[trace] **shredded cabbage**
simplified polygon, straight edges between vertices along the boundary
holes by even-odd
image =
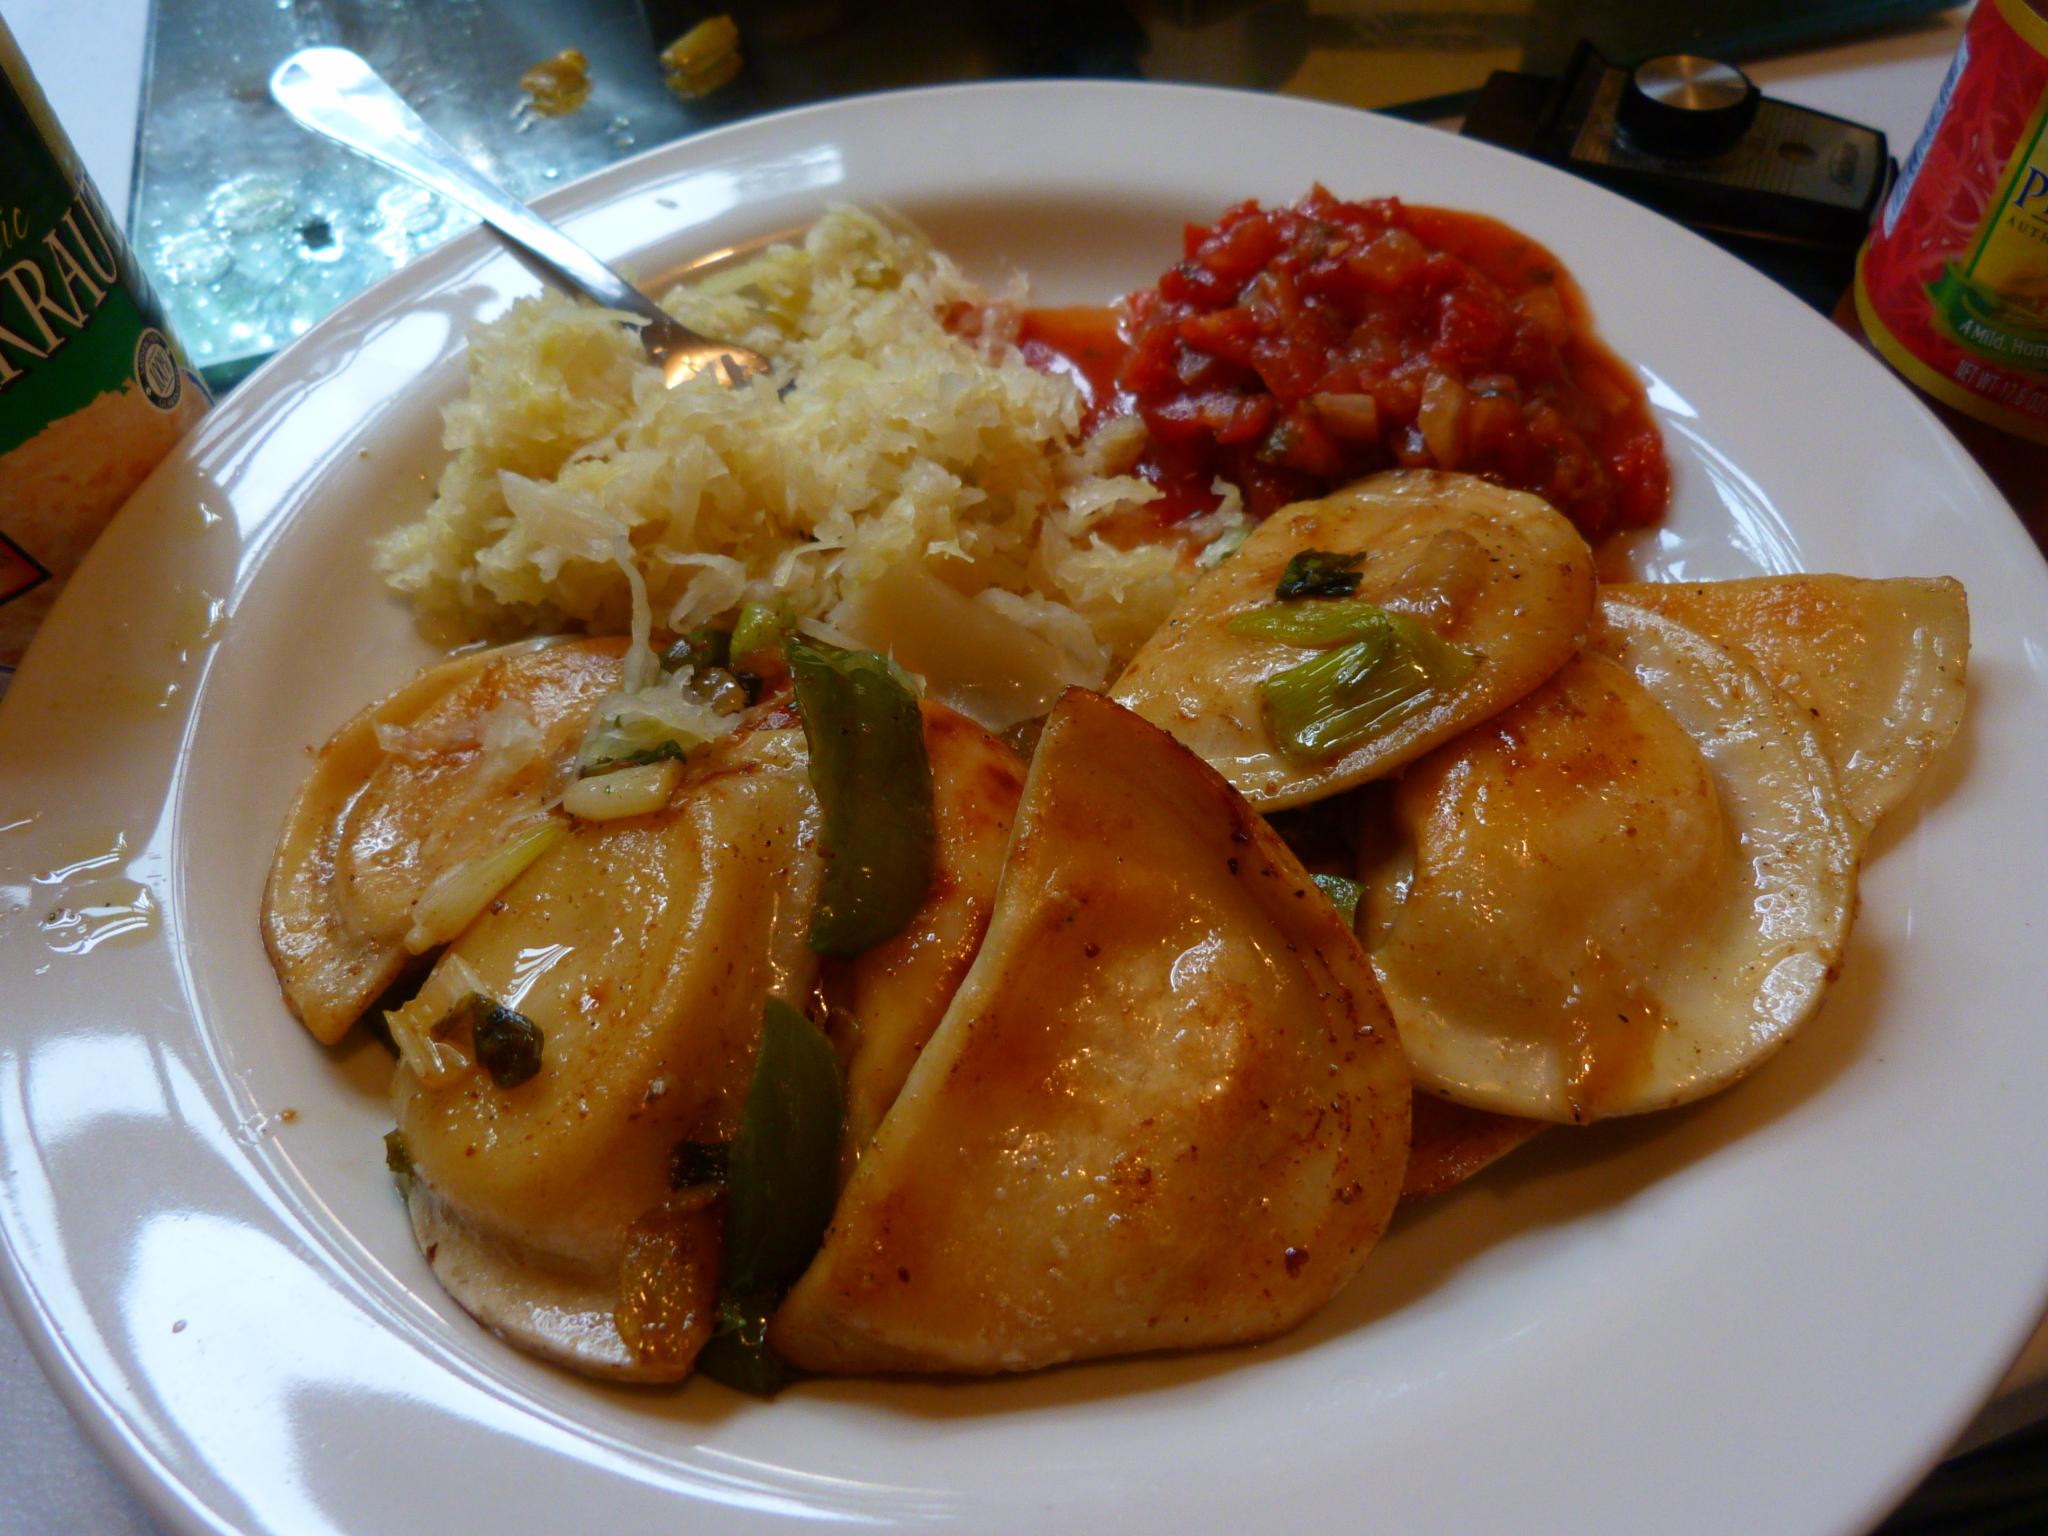
[[[445,440],[454,453],[427,515],[379,544],[379,568],[442,633],[481,636],[567,627],[636,632],[626,692],[643,692],[643,624],[681,632],[749,603],[786,603],[795,619],[819,620],[899,564],[921,563],[969,599],[989,591],[1024,600],[998,610],[1092,671],[1128,655],[1162,619],[1191,576],[1189,550],[1207,538],[1125,548],[1102,533],[1107,520],[1157,494],[1128,472],[1143,436],[1126,427],[1077,443],[1082,401],[1070,381],[1032,370],[1014,344],[1015,314],[974,287],[921,237],[842,208],[818,221],[799,245],[780,246],[668,296],[664,304],[693,327],[740,341],[773,359],[777,374],[728,391],[705,379],[670,392],[616,317],[552,294],[524,302],[475,337],[467,394],[447,410]],[[957,331],[946,322],[965,312],[979,321]]]

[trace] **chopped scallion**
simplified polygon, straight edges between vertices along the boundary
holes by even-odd
[[[1276,596],[1283,601],[1307,598],[1343,598],[1353,596],[1360,584],[1359,568],[1366,558],[1364,552],[1342,553],[1310,549],[1297,552],[1287,563],[1276,589]]]
[[[385,1013],[386,1026],[403,1062],[412,1070],[423,1086],[431,1090],[447,1087],[463,1079],[471,1067],[471,1057],[438,1030],[450,1014],[482,986],[476,972],[458,953],[446,953],[410,1001]]]
[[[617,713],[595,719],[577,755],[578,773],[582,776],[600,775],[618,768],[685,759],[689,750],[708,738],[689,731],[659,714],[621,708]],[[621,697],[616,695],[608,702],[618,704]]]
[[[666,739],[654,746],[593,762],[580,769],[583,777],[603,774],[619,768],[650,765],[670,761],[682,762],[688,756],[683,746],[673,739]]]
[[[682,752],[678,750],[670,754],[653,754],[640,762],[581,777],[570,784],[563,794],[563,808],[568,814],[587,821],[601,821],[651,814],[667,807],[682,776]]]
[[[1336,908],[1347,924],[1354,924],[1363,888],[1360,882],[1333,874],[1316,873],[1312,875],[1312,880]]]
[[[1267,679],[1261,686],[1270,725],[1284,753],[1299,761],[1323,761],[1393,728],[1463,680],[1477,663],[1474,654],[1439,638],[1405,616],[1383,612],[1354,642],[1323,653]]]
[[[1390,616],[1387,610],[1366,600],[1351,598],[1308,603],[1268,604],[1233,616],[1226,627],[1234,635],[1277,640],[1306,648],[1321,648],[1369,638],[1385,625]]]
[[[794,1369],[769,1346],[766,1338],[768,1319],[776,1303],[763,1298],[725,1299],[719,1306],[713,1335],[696,1359],[696,1371],[727,1386],[757,1397],[771,1397],[796,1378]]]
[[[406,1139],[402,1131],[394,1129],[384,1135],[385,1163],[402,1197],[409,1198],[412,1188],[414,1173]]]
[[[1226,530],[1203,548],[1196,558],[1197,567],[1205,570],[1217,566],[1237,551],[1250,535],[1252,528],[1250,524],[1240,524]]]
[[[730,636],[728,658],[730,663],[737,663],[760,652],[776,646],[794,630],[794,616],[786,603],[769,604],[749,603],[742,608]]]
[[[568,823],[550,816],[534,824],[504,844],[449,868],[434,879],[416,904],[403,942],[410,953],[417,954],[454,939],[493,901],[566,833]]]

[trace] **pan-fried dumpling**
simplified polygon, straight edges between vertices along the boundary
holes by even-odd
[[[1818,1005],[1850,926],[1858,843],[1819,740],[1804,716],[1742,660],[1679,624],[1625,603],[1607,602],[1594,644],[1533,695],[1412,767],[1393,794],[1401,847],[1369,872],[1360,924],[1420,1086],[1476,1108],[1549,1121],[1576,1122],[1681,1104],[1724,1086],[1768,1056]]]
[[[1408,1075],[1362,951],[1284,844],[1224,781],[1166,735],[1098,696],[1071,690],[1051,718],[1035,755],[988,933],[974,964],[843,1194],[820,1252],[772,1321],[770,1343],[796,1365],[823,1372],[1006,1372],[1085,1357],[1262,1339],[1296,1323],[1346,1283],[1382,1231],[1398,1193],[1408,1137]]]
[[[738,1126],[766,997],[808,997],[817,962],[803,940],[820,879],[816,812],[800,728],[747,729],[694,753],[667,811],[573,827],[456,939],[439,965],[467,965],[481,994],[531,1020],[543,1039],[540,1069],[529,1081],[503,1088],[473,1060],[446,1082],[430,1084],[403,1062],[393,1084],[400,1130],[413,1168],[411,1206],[421,1247],[455,1300],[517,1344],[590,1373],[669,1380],[687,1373],[691,1358],[644,1357],[613,1326],[621,1271],[636,1224],[661,1215],[677,1141],[728,1141]]]
[[[414,909],[437,876],[498,846],[539,817],[573,772],[573,760],[596,700],[620,686],[624,640],[598,639],[544,644],[524,643],[456,658],[434,668],[346,724],[320,751],[313,773],[290,811],[266,888],[263,934],[289,1006],[317,1039],[331,1045],[402,972],[409,958],[405,940]]]
[[[1906,796],[1924,767],[1955,733],[1964,711],[1969,630],[1967,598],[1960,584],[1949,578],[1862,579],[1836,575],[1797,575],[1705,583],[1620,584],[1603,588],[1603,595],[1671,617],[1750,660],[1768,681],[1807,711],[1836,768],[1845,809],[1867,831]]]
[[[1143,646],[1113,689],[1115,699],[1177,736],[1263,810],[1302,804],[1390,773],[1532,690],[1576,652],[1592,620],[1595,588],[1591,554],[1571,523],[1539,498],[1467,475],[1413,469],[1375,475],[1321,500],[1296,504],[1273,514],[1228,559],[1201,577],[1159,631]],[[1362,557],[1352,597],[1402,616],[1471,655],[1470,672],[1440,685],[1387,727],[1323,757],[1292,756],[1273,727],[1262,686],[1315,653],[1282,640],[1241,633],[1245,617],[1270,606],[1291,560],[1309,552]]]

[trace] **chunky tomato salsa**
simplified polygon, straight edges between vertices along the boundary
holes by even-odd
[[[1027,359],[1074,375],[1090,396],[1090,426],[1109,413],[1137,412],[1151,439],[1139,471],[1165,492],[1154,508],[1169,521],[1212,507],[1217,476],[1236,484],[1256,517],[1375,470],[1398,466],[1466,470],[1545,497],[1591,538],[1658,520],[1669,497],[1668,466],[1642,390],[1629,370],[1597,341],[1577,286],[1544,248],[1489,217],[1380,200],[1350,204],[1318,187],[1291,208],[1266,210],[1248,201],[1185,233],[1185,258],[1150,288],[1128,296],[1120,317],[1105,311],[1038,311],[1027,317],[1021,339]]]

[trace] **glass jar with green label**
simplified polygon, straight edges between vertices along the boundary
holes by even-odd
[[[116,511],[208,405],[206,392],[179,352],[116,224],[102,204],[5,28],[0,23],[0,690],[67,577]]]

